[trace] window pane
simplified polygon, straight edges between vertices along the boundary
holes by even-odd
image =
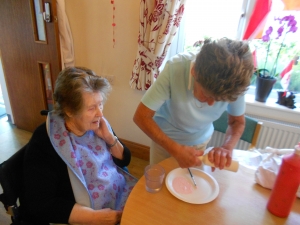
[[[42,6],[40,4],[40,0],[34,0],[34,4],[35,14],[36,24],[38,40],[41,41],[46,41],[46,39],[45,32],[44,21],[41,8]]]
[[[39,62],[40,72],[41,77],[42,75],[42,80],[44,80],[44,91],[47,103],[47,110],[53,110],[53,97],[51,77],[50,64],[48,63]]]
[[[227,37],[233,39],[237,38],[236,37],[238,25],[241,13],[242,6],[243,0],[190,0],[186,2],[185,15],[185,31],[186,35],[185,40],[185,46],[192,46],[196,41],[201,40],[207,37],[218,38]]]
[[[300,11],[283,11],[284,6],[280,0],[274,0],[271,11],[268,16],[265,27],[263,33],[264,41],[261,39],[255,39],[250,42],[252,51],[256,50],[257,66],[258,69],[266,69],[270,71],[270,73],[277,76],[277,81],[273,89],[282,89],[281,82],[281,78],[280,74],[289,64],[291,60],[295,60],[295,64],[293,66],[289,85],[288,90],[296,93],[300,91],[300,65],[296,62],[299,61],[300,49],[300,33],[299,29],[300,15]],[[297,24],[298,30],[295,32],[289,30],[292,26],[291,19],[287,18],[290,16],[293,16]],[[267,30],[272,31],[270,35],[266,35]],[[255,85],[255,80],[254,78],[252,84]],[[283,18],[287,19],[279,20]],[[266,39],[268,36],[270,39]]]
[[[195,42],[210,37],[214,39],[218,38],[227,37],[236,40],[243,4],[250,5],[250,2],[246,3],[241,0],[188,0],[185,7],[183,28],[184,38],[181,35],[180,40],[184,42],[184,51],[193,51],[197,49],[193,47]],[[278,35],[277,31],[280,25],[274,18],[281,18],[285,15],[294,15],[297,22],[298,31],[294,33],[289,32],[285,37],[276,68],[278,75],[282,72],[293,58],[297,60],[296,61],[291,74],[291,78],[288,90],[297,94],[297,100],[300,90],[300,64],[299,60],[300,52],[300,32],[299,28],[300,18],[300,11],[283,11],[284,6],[281,0],[273,0],[271,12],[269,14],[265,27],[266,30],[269,26],[273,26],[274,29],[272,37],[274,39],[269,51],[274,53],[269,54],[266,67],[271,70],[274,66],[278,51],[281,44],[282,38],[276,39]],[[261,40],[254,40],[250,42],[251,50],[257,49],[257,61],[258,67],[263,68],[266,60],[266,54],[267,48],[266,43],[257,43]],[[276,89],[282,89],[279,75],[278,80],[273,89],[274,95],[272,97],[277,98],[277,94]],[[252,78],[252,90],[255,90],[255,75]],[[278,24],[275,26],[274,22]]]

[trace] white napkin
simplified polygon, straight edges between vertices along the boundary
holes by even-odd
[[[285,154],[289,154],[295,151],[293,150],[295,149],[275,149],[270,147],[266,147],[268,148],[261,150],[257,150],[262,153],[263,153],[264,158],[260,163],[255,173],[255,181],[262,186],[269,189],[272,189],[274,185],[280,166],[282,162],[282,158]],[[300,199],[300,185],[297,192],[297,197],[299,197]]]

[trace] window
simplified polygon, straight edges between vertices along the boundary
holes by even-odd
[[[185,22],[184,27],[186,35],[185,36],[185,50],[191,48],[196,41],[203,39],[207,37],[219,38],[226,37],[233,39],[235,39],[237,35],[237,30],[241,14],[242,5],[243,1],[239,0],[188,0],[186,4],[185,13]]]
[[[193,51],[198,49],[194,45],[197,41],[202,40],[207,37],[218,38],[227,37],[233,39],[241,39],[243,33],[245,29],[245,25],[250,18],[248,11],[251,11],[255,3],[255,0],[189,0],[186,4],[184,16],[178,34],[178,43],[175,39],[172,44],[171,50],[167,57],[169,57],[179,52],[186,51]],[[288,34],[284,42],[284,48],[280,54],[280,58],[277,69],[279,73],[287,66],[291,57],[294,56],[300,55],[300,28],[296,33]],[[300,60],[298,64],[293,66],[293,70],[289,87],[289,90],[294,92],[296,95],[296,102],[300,104]],[[278,13],[278,17],[282,17],[283,14],[279,14],[278,11],[281,10],[282,4],[281,0],[273,0],[272,7],[272,11],[269,15],[265,27],[267,28],[269,24],[279,23],[274,20],[274,12]],[[281,89],[280,80],[278,80],[269,98],[273,98],[277,100],[277,93],[276,89]],[[300,11],[294,11],[292,12],[283,12],[286,13],[295,15],[299,28],[300,24]],[[254,95],[255,89],[255,77],[253,77],[252,84],[248,93]],[[258,53],[258,64],[264,63],[263,54]],[[257,41],[254,40],[249,43],[251,48],[254,52],[254,47],[258,45]],[[278,46],[274,42],[273,51],[278,50]],[[270,60],[270,66],[272,63]]]
[[[300,93],[300,64],[298,63],[300,52],[300,31],[293,32],[289,32],[291,26],[288,27],[289,21],[280,21],[279,19],[292,15],[297,23],[296,27],[299,27],[300,17],[300,11],[281,11],[274,10],[269,13],[266,23],[265,29],[263,33],[264,36],[269,28],[273,29],[270,35],[270,40],[262,41],[262,39],[254,39],[250,44],[252,50],[256,49],[257,65],[258,68],[266,68],[271,72],[275,72],[279,78],[274,86],[274,89],[282,89],[280,82],[280,74],[289,64],[294,58],[295,62],[292,71],[291,78],[289,86],[289,90],[295,92]],[[281,35],[278,34],[278,31],[283,28]],[[255,79],[253,79],[253,84],[255,84]]]

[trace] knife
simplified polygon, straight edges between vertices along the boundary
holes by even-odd
[[[195,180],[192,173],[191,172],[189,167],[188,170],[192,179],[195,186],[196,188],[197,186]]]

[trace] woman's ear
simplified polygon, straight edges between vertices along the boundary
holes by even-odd
[[[66,109],[65,111],[65,115],[70,118],[72,117],[72,115],[71,111],[70,111]]]
[[[195,65],[193,65],[191,69],[191,73],[194,78],[195,78]]]

